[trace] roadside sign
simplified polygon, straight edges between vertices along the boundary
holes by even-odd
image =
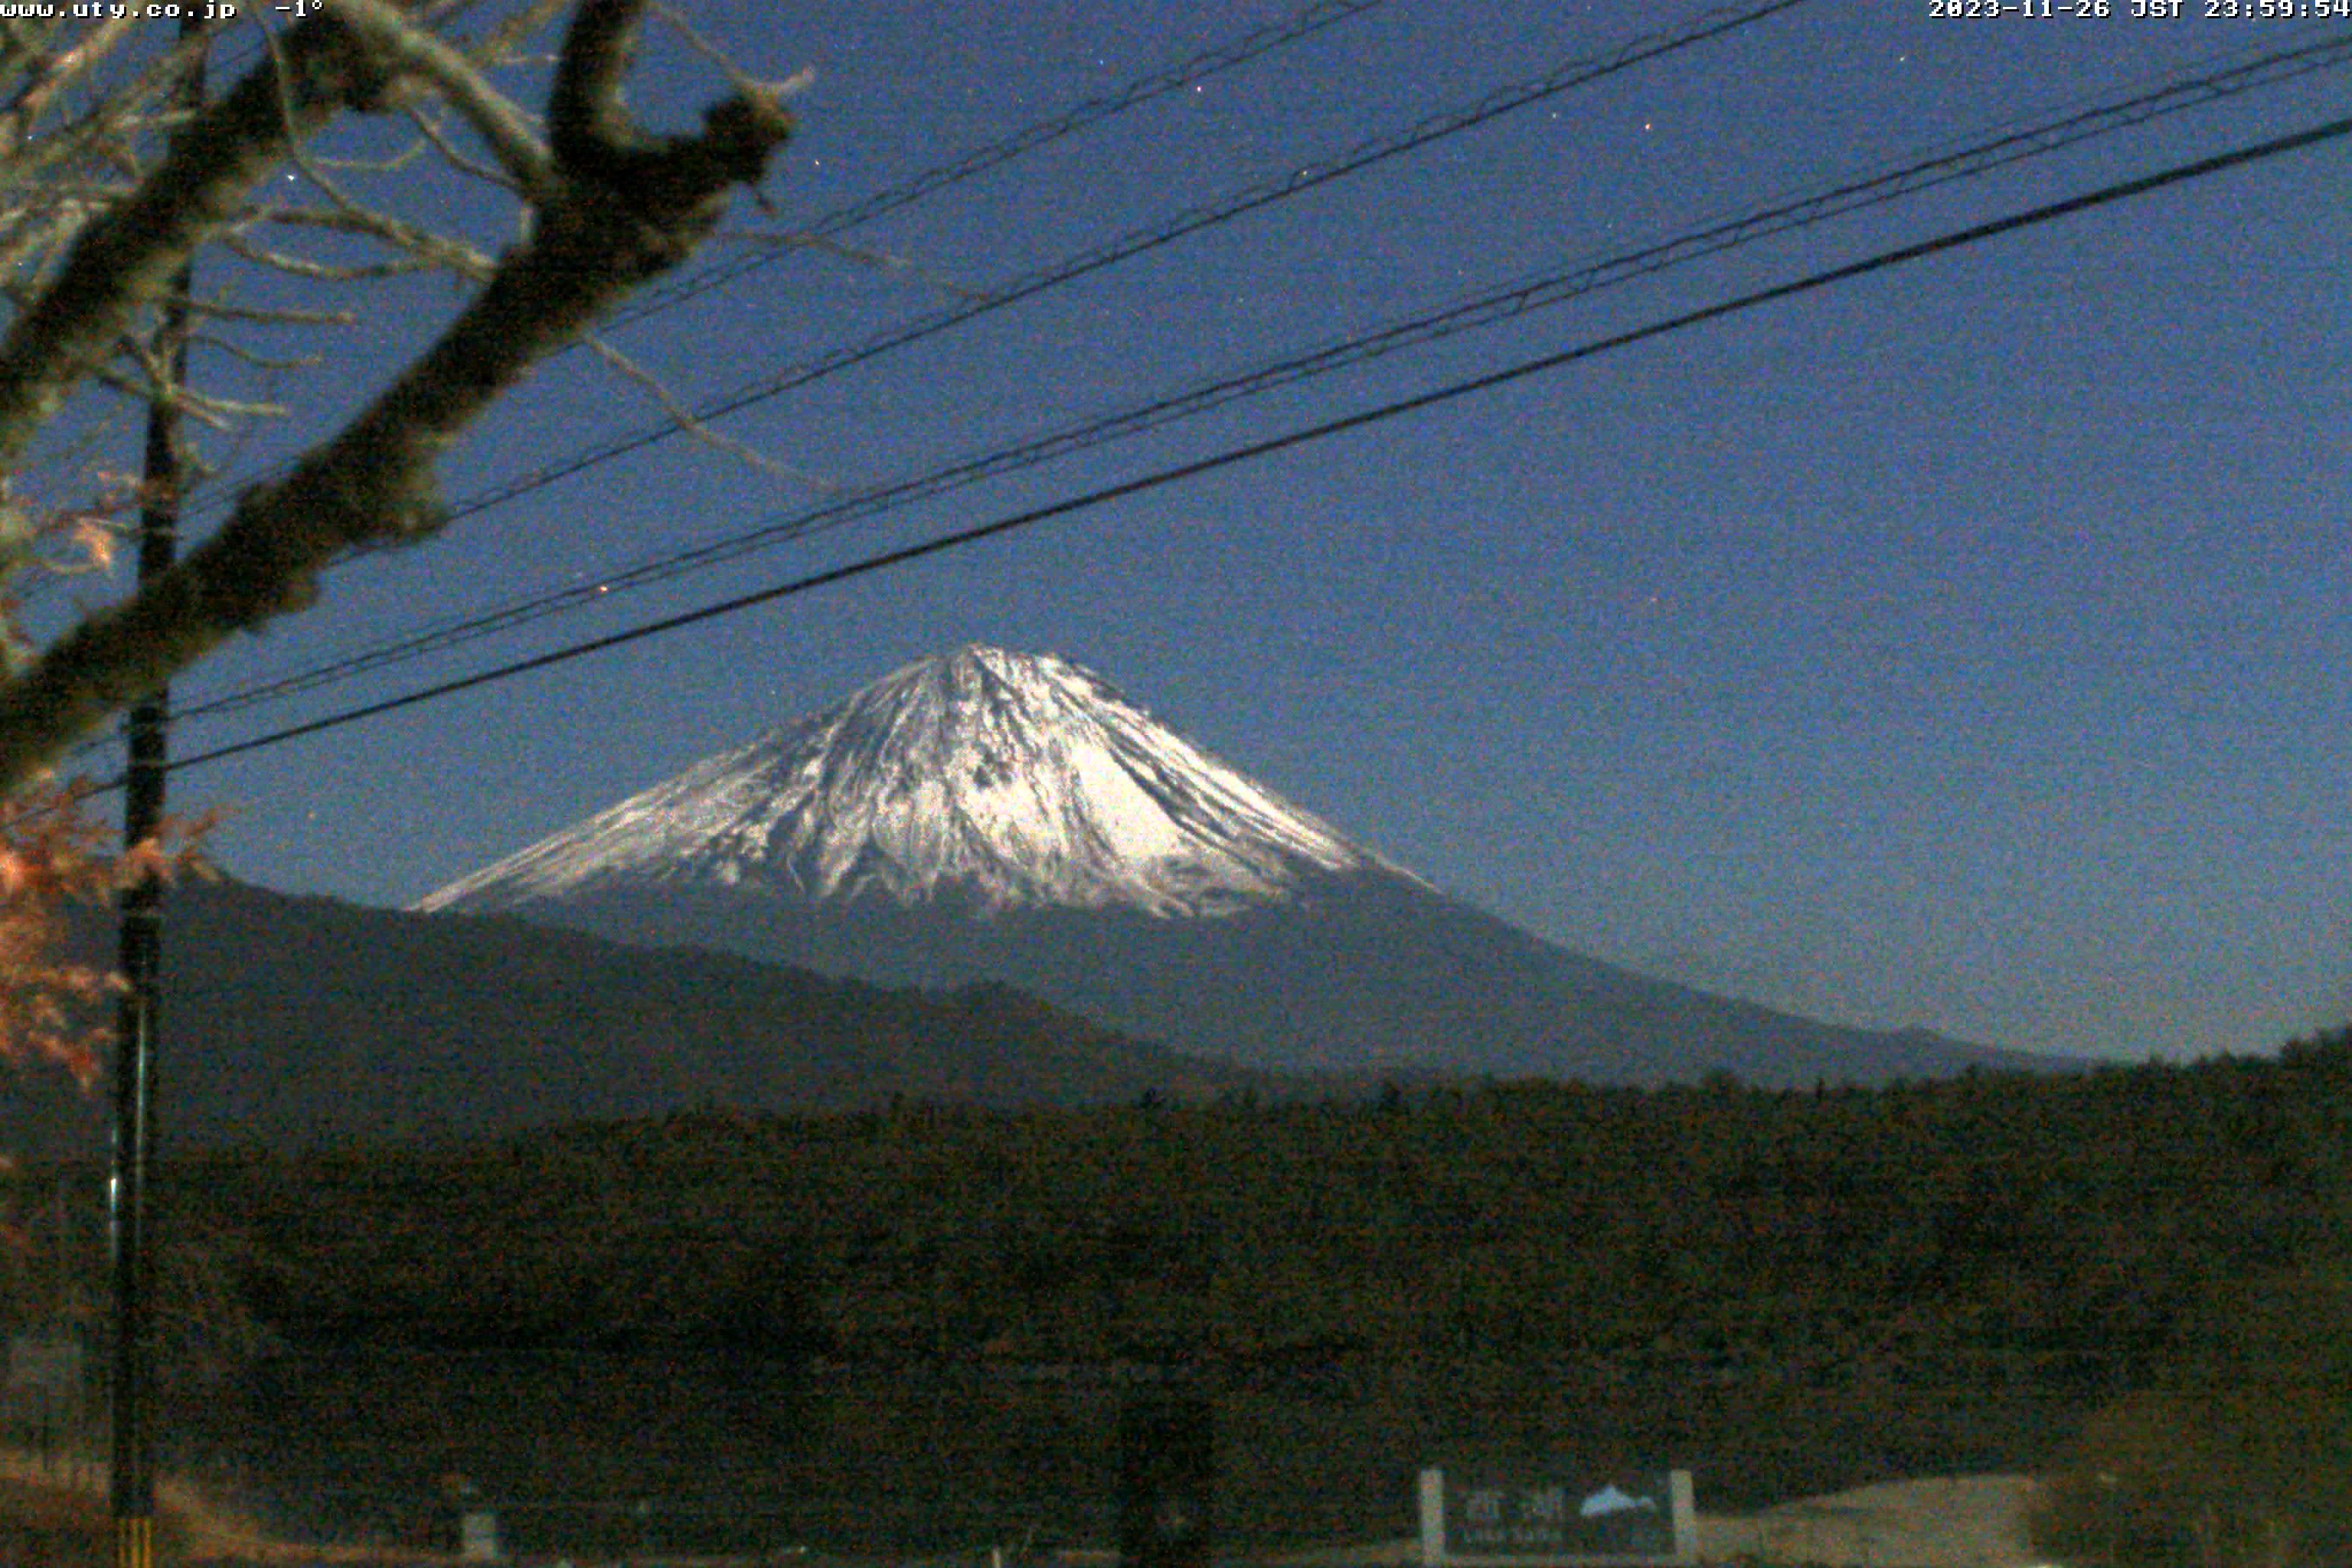
[[[1602,1474],[1532,1471],[1451,1475],[1431,1468],[1421,1474],[1420,1493],[1423,1557],[1425,1567],[1532,1568],[1543,1564],[1692,1564],[1698,1560],[1695,1498],[1689,1472],[1660,1469]]]

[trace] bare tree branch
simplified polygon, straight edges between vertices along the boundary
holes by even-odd
[[[406,112],[419,130],[423,139],[450,165],[472,176],[520,192],[520,185],[498,170],[467,156],[444,132],[432,117],[413,107]]]
[[[375,174],[395,173],[409,167],[437,144],[421,136],[394,153],[376,158],[319,158],[314,160],[322,166],[338,170]],[[413,105],[403,111],[413,118],[419,117],[423,112]]]
[[[67,50],[42,59],[37,68],[27,73],[27,81],[0,117],[0,140],[12,147],[19,144],[51,100],[100,63],[129,37],[134,21],[128,16],[106,21]]]
[[[141,310],[161,296],[189,253],[236,218],[247,190],[286,154],[295,138],[316,132],[338,108],[373,103],[387,85],[382,69],[339,23],[320,14],[292,28],[284,47],[183,129],[173,151],[126,202],[85,230],[39,300],[16,321],[0,344],[0,468],[13,466],[75,386],[89,376]]]
[[[237,236],[222,240],[224,247],[246,259],[287,275],[324,282],[347,282],[377,280],[436,270],[437,264],[415,258],[376,263],[351,264],[328,263],[267,247]],[[355,313],[342,312],[345,325],[357,321]],[[472,276],[486,276],[490,264],[484,258],[481,270]]]
[[[697,416],[667,388],[658,377],[596,333],[584,334],[585,344],[612,370],[642,387],[690,438],[728,455],[765,475],[828,494],[841,493],[845,486],[787,464],[719,431]]]
[[[161,54],[129,80],[113,85],[81,116],[36,136],[33,117],[21,118],[7,126],[12,142],[1,140],[0,186],[14,191],[45,187],[58,169],[77,158],[103,158],[127,177],[136,177],[137,163],[121,144],[128,128],[168,124],[170,112],[165,103],[173,87],[192,68],[201,45],[192,39]]]
[[[473,127],[512,179],[532,200],[549,200],[555,195],[552,159],[524,115],[484,79],[470,60],[439,38],[410,25],[396,8],[382,0],[336,0],[335,15],[359,33],[394,68],[435,88]]]
[[[349,309],[310,310],[289,307],[259,308],[232,305],[223,300],[191,299],[189,307],[198,314],[220,321],[239,321],[277,327],[352,327],[361,321],[360,313]]]
[[[268,215],[269,221],[289,226],[325,229],[370,238],[429,268],[446,269],[478,280],[488,279],[496,265],[492,258],[464,241],[441,235],[353,203],[341,210],[309,208],[284,209]],[[317,265],[291,258],[295,269],[306,270]]]
[[[232,358],[254,370],[272,374],[317,369],[326,362],[324,355],[271,356],[259,353],[248,346],[219,334],[200,332],[194,335],[191,341],[212,352]],[[220,310],[202,300],[190,300],[191,313],[205,316],[233,316],[237,319],[257,319],[257,312]],[[338,325],[356,324],[357,316],[347,312]]]
[[[409,369],[337,435],[310,451],[282,481],[247,491],[216,534],[118,607],[97,613],[49,647],[20,678],[0,686],[0,798],[23,784],[74,740],[229,637],[310,603],[318,573],[354,547],[427,537],[445,521],[436,474],[439,457],[530,368],[574,341],[621,297],[684,260],[716,227],[733,186],[756,184],[793,125],[776,93],[753,84],[708,109],[699,134],[652,137],[633,124],[620,95],[644,0],[582,0],[565,41],[550,104],[551,175],[530,237],[506,255],[471,304]],[[288,37],[285,89],[296,123],[279,118],[278,67],[264,67],[186,129],[183,145],[121,209],[83,237],[56,283],[0,344],[0,465],[10,460],[75,381],[86,376],[140,302],[157,298],[179,256],[237,217],[246,188],[338,104],[381,104],[390,85],[380,65],[357,54],[353,34],[304,23]],[[103,263],[116,271],[111,289],[89,273]]]
[[[533,0],[465,51],[475,65],[486,67],[508,62],[522,41],[550,25],[566,7],[572,0]]]

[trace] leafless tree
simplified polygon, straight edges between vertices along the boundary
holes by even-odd
[[[243,318],[302,322],[302,312],[183,296],[184,267],[204,247],[281,273],[345,286],[427,267],[462,277],[471,295],[454,319],[341,427],[306,449],[287,471],[239,495],[224,522],[169,571],[16,658],[0,681],[0,800],[36,785],[70,743],[236,633],[310,605],[320,572],[356,549],[426,539],[442,525],[438,458],[533,366],[583,338],[620,300],[684,261],[714,231],[736,186],[756,186],[791,128],[787,91],[726,68],[730,87],[689,133],[640,128],[622,101],[647,0],[532,0],[470,38],[458,37],[467,0],[338,0],[288,27],[257,27],[266,46],[241,76],[192,107],[174,93],[199,44],[163,47],[147,19],[0,18],[0,247],[16,310],[0,342],[0,473],[18,472],[74,398],[99,390],[175,401],[189,416],[229,423],[259,410],[179,385],[147,334],[157,313],[176,303],[215,329]],[[416,154],[503,189],[515,207],[517,240],[497,255],[344,186],[351,174],[310,150],[331,124],[351,116],[397,117],[415,145],[364,173],[371,193],[395,186]],[[494,67],[568,9],[540,118],[499,87]],[[12,502],[0,509],[0,584],[54,552],[59,521]],[[263,182],[290,171],[314,199],[297,205],[264,198]]]

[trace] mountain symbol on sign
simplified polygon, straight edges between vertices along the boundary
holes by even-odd
[[[1605,1517],[1625,1512],[1642,1510],[1656,1511],[1660,1505],[1655,1498],[1645,1496],[1635,1498],[1612,1484],[1585,1498],[1580,1505],[1580,1516],[1589,1519]]]

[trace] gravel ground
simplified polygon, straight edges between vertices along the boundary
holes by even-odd
[[[1747,1517],[1701,1516],[1702,1555],[1709,1562],[1736,1562],[1746,1552],[1767,1563],[1817,1563],[1841,1568],[2027,1568],[2038,1561],[2027,1542],[2023,1519],[2036,1487],[2027,1476],[1995,1475],[1934,1479],[1881,1484],[1780,1505]]]

